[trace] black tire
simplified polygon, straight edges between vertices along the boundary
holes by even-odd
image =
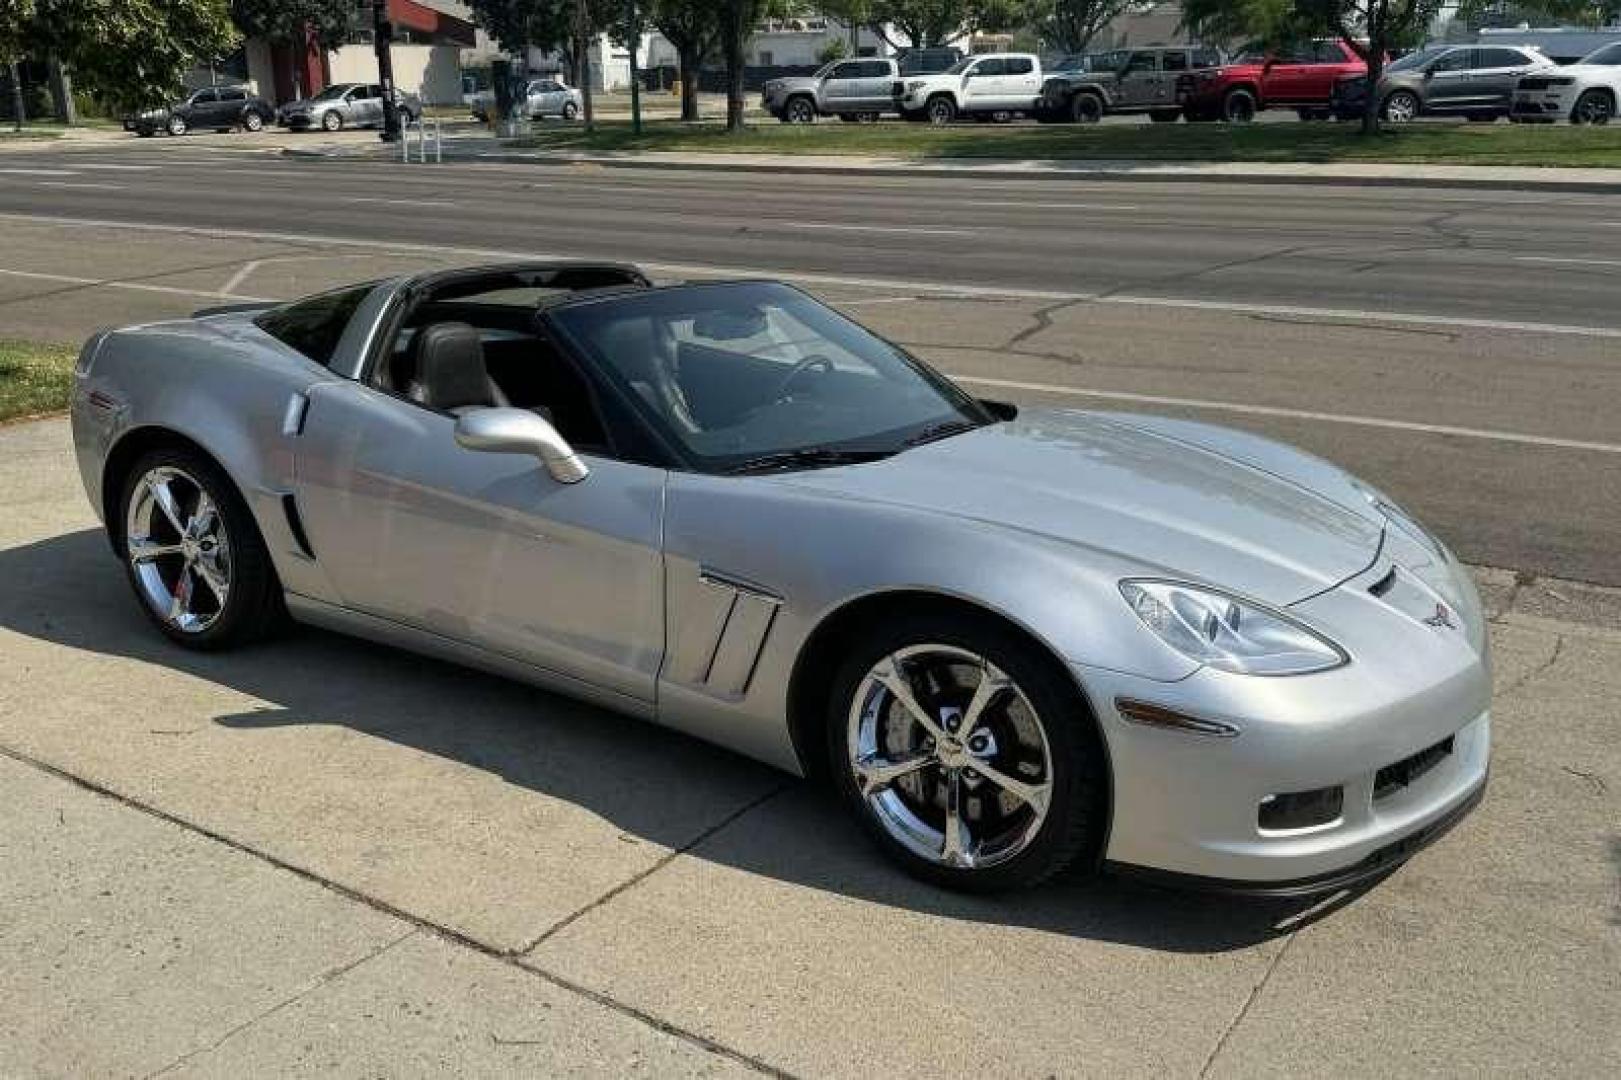
[[[1223,99],[1221,110],[1221,120],[1231,124],[1244,124],[1254,121],[1258,106],[1255,95],[1247,89],[1239,88],[1229,91]]]
[[[1417,119],[1422,111],[1422,104],[1416,95],[1406,90],[1396,90],[1387,96],[1382,104],[1380,111],[1381,119],[1393,124],[1405,124]]]
[[[1181,111],[1176,109],[1162,109],[1149,112],[1150,118],[1153,123],[1175,123],[1181,116]]]
[[[170,116],[166,122],[165,128],[171,136],[179,137],[185,135],[189,130],[189,125],[183,117],[177,116]]]
[[[1097,866],[1105,842],[1108,820],[1108,781],[1107,760],[1097,725],[1072,679],[1057,661],[1005,624],[969,610],[926,609],[904,610],[858,635],[834,677],[826,726],[826,748],[838,793],[882,850],[912,875],[944,887],[975,892],[991,892],[1033,886],[1065,870],[1088,873]],[[1048,747],[1050,795],[1045,818],[1028,844],[1006,860],[978,868],[951,866],[918,855],[889,834],[859,789],[848,747],[849,719],[856,696],[873,665],[904,648],[925,643],[966,650],[988,660],[1014,681],[1029,703]]]
[[[925,114],[929,123],[938,126],[949,125],[957,119],[958,111],[954,101],[947,95],[942,94],[930,99],[925,108]]]
[[[326,132],[337,132],[342,130],[345,125],[344,116],[334,109],[328,111],[322,115],[321,126]]]
[[[265,124],[265,118],[255,110],[250,110],[244,113],[242,120],[242,126],[245,131],[252,133],[260,132]]]
[[[565,103],[562,112],[563,119],[567,121],[574,121],[577,117],[579,112],[579,108],[574,102],[570,101]]]
[[[813,124],[817,118],[817,110],[814,102],[811,98],[802,95],[789,98],[784,105],[784,116],[789,124]]]
[[[1087,91],[1083,91],[1074,95],[1069,104],[1069,115],[1072,122],[1082,124],[1094,124],[1102,120],[1105,110],[1104,103],[1098,95]]]
[[[1570,123],[1577,125],[1589,124],[1600,126],[1609,124],[1616,111],[1616,102],[1606,90],[1590,89],[1581,94],[1571,112]]]
[[[264,637],[283,626],[286,616],[283,592],[257,524],[233,483],[211,459],[190,448],[174,447],[155,450],[141,456],[122,479],[116,519],[108,523],[139,607],[167,638],[190,649],[213,651],[241,646]],[[229,589],[212,622],[205,628],[190,633],[163,619],[148,600],[128,552],[126,529],[131,503],[143,478],[160,467],[174,469],[191,479],[213,502],[223,526],[229,553]]]

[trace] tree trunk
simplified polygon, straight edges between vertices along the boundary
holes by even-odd
[[[738,0],[731,0],[723,16],[723,46],[725,55],[727,94],[727,132],[739,133],[745,130],[744,115],[745,104],[744,93],[744,47],[745,33],[743,4]]]
[[[71,77],[61,61],[53,57],[49,62],[51,91],[57,120],[67,126],[75,125],[78,119],[72,89]]]
[[[1378,96],[1377,90],[1384,66],[1384,51],[1381,42],[1371,41],[1367,61],[1367,88],[1361,125],[1361,134],[1372,135],[1379,133],[1381,103]]]
[[[26,118],[24,96],[21,78],[21,72],[20,65],[14,61],[7,63],[7,69],[11,85],[12,103],[14,115],[14,126],[16,131],[21,132]]]
[[[694,45],[687,43],[679,51],[679,60],[681,91],[681,112],[680,119],[684,122],[696,122],[700,119],[698,107],[698,86],[702,61],[701,55]]]

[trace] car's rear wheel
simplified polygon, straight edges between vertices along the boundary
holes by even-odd
[[[1579,97],[1572,111],[1570,119],[1573,124],[1607,125],[1611,120],[1615,112],[1615,101],[1603,90],[1588,90]]]
[[[243,115],[242,125],[245,130],[251,133],[258,132],[262,130],[264,126],[264,119],[262,115],[256,111],[250,110]]]
[[[957,117],[957,108],[949,96],[941,95],[932,99],[927,103],[925,111],[928,121],[935,125],[947,125],[953,123]]]
[[[563,118],[568,121],[572,121],[576,119],[579,112],[579,108],[573,101],[564,103],[562,114]]]
[[[207,458],[191,449],[158,449],[141,457],[125,479],[120,503],[119,540],[130,581],[148,616],[171,639],[192,649],[211,650],[242,644],[274,629],[282,610],[279,583],[253,517],[227,477]]]
[[[1257,101],[1253,93],[1248,90],[1239,88],[1228,92],[1222,102],[1222,119],[1229,123],[1237,124],[1248,123],[1254,120],[1257,110]]]
[[[880,847],[910,873],[948,887],[986,891],[1033,885],[1067,868],[1094,865],[1106,828],[1106,765],[1097,729],[1074,684],[1058,664],[1014,631],[989,617],[943,610],[906,613],[861,635],[835,676],[827,725],[829,758],[839,792]]]
[[[341,113],[335,110],[329,110],[322,115],[321,124],[323,129],[329,132],[338,132],[344,127],[344,119]]]
[[[1099,122],[1104,114],[1103,102],[1096,94],[1085,92],[1075,94],[1070,103],[1070,118],[1074,123],[1091,124]]]
[[[1418,97],[1409,91],[1399,90],[1388,96],[1382,109],[1385,121],[1395,124],[1409,123],[1418,117],[1421,107]]]
[[[182,136],[189,130],[189,126],[187,122],[183,117],[177,116],[170,116],[166,124],[166,130],[173,136]]]

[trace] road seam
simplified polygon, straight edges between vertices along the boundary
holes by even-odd
[[[1224,1030],[1206,1058],[1198,1074],[1199,1080],[1205,1080],[1217,1059],[1236,1030],[1245,1019],[1263,990],[1270,980],[1298,935],[1298,931],[1290,934],[1268,964],[1261,979],[1252,988],[1238,1012]]]
[[[145,1080],[151,1080],[169,1073],[197,1057],[215,1050],[240,1033],[252,1027],[365,964],[380,957],[408,939],[422,932],[420,928],[413,926],[403,934],[373,949],[356,959],[324,972],[313,981],[278,1003],[231,1028],[211,1043],[186,1052],[167,1065],[146,1075]]]
[[[700,1049],[735,1062],[764,1075],[787,1080],[794,1080],[792,1073],[650,1013],[521,960],[516,953],[490,946],[464,933],[364,893],[232,837],[186,819],[22,751],[0,744],[0,755],[108,799],[120,805],[208,839],[294,875],[356,903],[529,974]]]

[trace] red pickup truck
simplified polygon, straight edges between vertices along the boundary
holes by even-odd
[[[1177,95],[1187,120],[1243,123],[1252,120],[1258,110],[1270,108],[1295,108],[1303,119],[1327,119],[1331,114],[1331,96],[1336,83],[1345,76],[1366,75],[1366,64],[1343,39],[1326,39],[1278,49],[1262,56],[1251,54],[1222,67],[1191,71],[1178,78]]]

